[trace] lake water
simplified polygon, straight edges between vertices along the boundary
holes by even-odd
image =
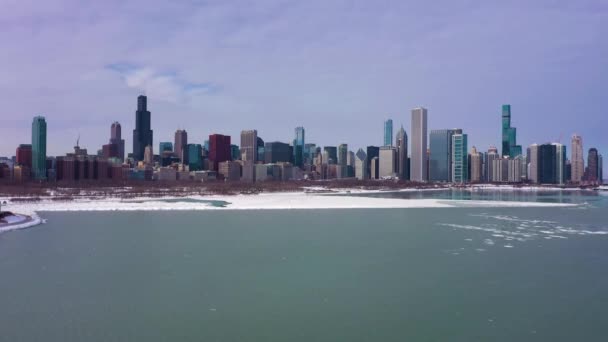
[[[115,212],[39,213],[48,223],[34,228],[0,234],[0,341],[527,341],[607,341],[608,335],[608,196],[595,193],[467,192],[453,191],[430,194],[384,194],[380,196],[430,196],[436,198],[523,200],[582,203],[577,207],[294,210],[223,210],[188,212]]]

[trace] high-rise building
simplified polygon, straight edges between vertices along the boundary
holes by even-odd
[[[410,180],[421,182],[427,180],[427,172],[428,168],[427,157],[427,109],[420,107],[421,108],[416,108],[411,111],[411,147],[410,170]]]
[[[462,129],[443,129],[441,130],[431,130],[430,135],[430,146],[429,169],[429,180],[435,182],[452,182],[452,136],[455,134],[462,134]]]
[[[522,170],[523,156],[521,155],[516,156],[516,157],[508,159],[508,182],[513,183],[518,183],[522,181],[522,176],[521,172]]]
[[[397,160],[397,165],[396,170],[398,177],[402,180],[409,180],[409,175],[408,152],[408,137],[402,125],[399,131],[398,131],[396,136]]]
[[[304,145],[304,153],[303,151],[304,157],[304,164],[312,165],[315,156],[316,144],[312,143],[308,143]]]
[[[174,135],[174,152],[175,156],[181,160],[183,164],[189,164],[188,157],[189,153],[186,147],[188,144],[188,136],[186,130],[178,129]]]
[[[571,145],[571,181],[574,183],[580,183],[584,176],[585,171],[584,166],[583,143],[582,137],[576,134],[572,136]]]
[[[588,182],[593,183],[598,182],[599,178],[599,173],[598,175],[599,167],[599,154],[596,148],[591,148],[588,150],[587,165],[585,180]]]
[[[598,154],[598,182],[599,184],[603,184],[603,156],[600,154]]]
[[[371,171],[370,178],[373,179],[378,179],[380,178],[378,172],[379,174],[379,157],[373,157],[371,161],[371,168],[370,166]]]
[[[482,181],[482,177],[483,173],[482,171],[483,163],[482,164],[483,159],[482,154],[478,151],[474,145],[471,150],[470,159],[470,181],[473,183],[477,183]],[[432,148],[431,151],[432,154]]]
[[[202,145],[198,144],[188,144],[186,146],[188,157],[188,161],[189,171],[199,171],[203,169],[202,150]]]
[[[42,180],[46,179],[46,163],[47,129],[47,124],[45,118],[42,116],[37,116],[33,119],[32,128],[32,166],[31,175],[36,180]]]
[[[333,146],[325,146],[323,151],[327,153],[327,158],[324,158],[327,164],[335,164],[338,162],[337,153],[337,147]]]
[[[372,165],[372,160],[379,157],[379,147],[375,146],[367,146],[366,150],[367,160],[367,175],[372,179],[377,179],[377,175],[379,174],[379,170],[377,168],[378,164],[376,162],[374,170],[374,165]]]
[[[30,144],[21,144],[17,147],[16,152],[16,163],[17,165],[26,167],[30,169],[32,168],[32,145]]]
[[[528,180],[533,183],[539,183],[540,181],[539,173],[540,169],[540,146],[537,144],[532,144],[528,149],[527,157],[528,167]]]
[[[464,183],[468,182],[468,159],[467,134],[452,134],[452,150],[451,154],[452,158],[452,167],[451,171],[452,175],[452,182],[457,183]]]
[[[488,182],[493,182],[497,180],[494,180],[494,165],[493,161],[496,159],[500,158],[497,148],[495,146],[491,146],[488,150],[488,151],[485,155],[485,170],[484,172],[486,176],[485,175],[485,180]]]
[[[355,155],[355,177],[360,180],[364,180],[369,178],[369,175],[367,173],[367,156],[364,150],[360,148]]]
[[[153,132],[151,129],[151,113],[147,109],[147,96],[140,95],[137,100],[136,121],[135,129],[133,131],[133,159],[136,161],[140,161],[144,159],[144,154],[146,146],[152,146],[153,142]]]
[[[382,178],[387,177],[391,177],[395,176],[396,160],[396,148],[392,146],[381,146],[379,153],[379,177]]]
[[[265,150],[265,144],[263,139],[258,136],[257,139],[257,156],[256,160],[259,161],[264,162],[265,157],[265,153],[264,148]]]
[[[230,136],[223,135],[219,134],[213,134],[209,136],[209,157],[208,157],[210,165],[209,165],[212,171],[218,171],[218,167],[220,162],[229,161],[231,158],[231,141]]]
[[[109,143],[116,145],[117,153],[117,157],[121,163],[124,162],[125,156],[125,141],[121,135],[121,126],[119,122],[116,121],[111,124],[111,135]]]
[[[295,127],[295,138],[293,141],[293,150],[294,154],[293,157],[294,165],[301,167],[304,165],[305,155],[305,131],[304,127]]]
[[[250,161],[254,163],[258,160],[258,153],[257,149],[258,145],[257,146],[258,141],[257,130],[243,130],[240,137],[241,141],[240,142],[240,150],[241,154],[240,159],[244,161]]]
[[[144,162],[146,165],[150,165],[154,163],[154,156],[153,149],[152,145],[148,145],[145,147],[144,156]]]
[[[558,143],[554,143],[556,150],[556,161],[555,170],[556,184],[562,185],[566,183],[566,161],[567,157],[566,152],[566,146],[562,144]]]
[[[231,144],[230,149],[231,159],[232,161],[241,160],[241,152],[239,146],[234,144]]]
[[[273,163],[286,162],[290,162],[292,156],[291,151],[289,144],[281,142],[266,142],[265,145],[265,163]]]
[[[538,174],[539,178],[538,182],[541,184],[557,184],[558,181],[557,176],[557,150],[556,145],[550,144],[543,144],[539,146],[539,153]]]
[[[165,152],[172,152],[173,154],[174,150],[173,143],[171,142],[160,142],[159,145],[159,155],[161,155]]]
[[[507,104],[502,106],[502,157],[515,157],[522,154],[522,150],[521,146],[516,144],[516,128],[511,126],[511,106]]]
[[[393,132],[393,123],[392,119],[389,119],[384,122],[384,146],[392,146]]]
[[[343,166],[347,166],[348,146],[347,144],[340,144],[338,147],[337,164]]]
[[[493,165],[492,168],[493,173],[492,178],[493,182],[505,183],[509,181],[509,158],[505,157],[501,158],[500,157],[492,160]]]

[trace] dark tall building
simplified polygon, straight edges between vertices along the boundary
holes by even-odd
[[[557,169],[557,164],[558,158],[557,153],[557,149],[556,145],[550,144],[543,144],[539,146],[538,159],[538,182],[542,184],[558,184]]]
[[[324,152],[326,152],[327,156],[327,164],[337,164],[338,160],[337,155],[337,147],[335,146],[325,146],[324,148]]]
[[[111,133],[110,144],[112,144],[116,145],[117,153],[117,158],[118,158],[123,162],[124,162],[125,156],[125,142],[123,138],[122,140],[121,133],[121,126],[119,122],[113,122],[111,128]]]
[[[31,169],[32,165],[32,145],[30,144],[20,144],[18,148],[17,146],[16,153],[16,164],[27,167]]]
[[[136,127],[133,133],[133,159],[136,161],[142,161],[144,158],[144,154],[146,146],[152,146],[153,142],[153,132],[151,129],[151,113],[147,109],[147,97],[142,95],[138,96],[136,116]]]
[[[375,146],[367,146],[366,150],[367,158],[367,174],[371,179],[371,175],[376,175],[376,178],[379,172],[378,166],[377,162],[375,165],[375,169],[373,173],[372,170],[372,161],[375,157],[379,158],[379,147]]]
[[[47,126],[45,118],[42,116],[38,116],[34,118],[32,125],[32,170],[31,174],[34,180],[42,180],[46,179],[46,156],[47,134]]]
[[[511,126],[511,109],[510,105],[503,105],[502,108],[502,157],[515,157],[522,154],[522,150],[521,146],[516,144],[516,128]]]
[[[218,171],[218,165],[220,162],[229,161],[231,158],[231,137],[219,134],[214,134],[209,136],[209,156],[210,168],[214,171]]]
[[[263,139],[259,137],[257,137],[257,157],[256,161],[260,161],[263,162],[265,158],[265,154],[264,149],[265,144]]]
[[[598,182],[599,178],[598,170],[599,160],[598,152],[596,148],[590,148],[588,151],[587,166],[585,174],[585,180],[589,182]]]
[[[402,125],[396,136],[397,158],[397,166],[396,170],[399,178],[402,180],[409,180],[409,175],[408,152],[408,137]]]
[[[265,157],[264,159],[265,163],[290,162],[292,158],[292,150],[290,145],[286,143],[280,142],[267,142],[264,147]]]

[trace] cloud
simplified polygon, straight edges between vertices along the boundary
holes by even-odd
[[[156,100],[168,102],[176,104],[188,104],[192,102],[194,96],[199,96],[218,92],[219,87],[210,83],[197,83],[189,82],[181,78],[174,72],[160,72],[150,67],[141,67],[126,63],[114,63],[106,66],[107,69],[117,72],[122,78],[126,86],[143,93]]]

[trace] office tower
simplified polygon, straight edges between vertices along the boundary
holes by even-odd
[[[367,173],[367,156],[364,150],[360,148],[355,155],[355,177],[360,180],[364,180],[369,178],[369,175]]]
[[[32,168],[32,145],[30,144],[21,144],[17,147],[16,152],[16,163],[17,165],[26,167],[30,169]]]
[[[580,183],[584,176],[585,171],[584,166],[583,143],[582,137],[576,134],[572,136],[571,143],[571,181],[574,183]]]
[[[379,157],[379,147],[375,146],[367,146],[366,150],[367,160],[367,172],[366,172],[369,177],[373,179],[377,179],[377,174],[378,176],[379,171],[377,168],[378,164],[376,164],[375,169],[373,169],[372,160],[377,157]],[[374,176],[376,177],[371,177]]]
[[[37,116],[33,119],[32,126],[32,167],[31,174],[34,180],[42,180],[46,179],[46,158],[47,128],[47,124],[43,116]]]
[[[175,156],[181,160],[183,164],[189,164],[188,159],[188,151],[185,149],[188,144],[188,136],[186,130],[178,129],[174,135],[174,150]]]
[[[556,180],[556,184],[562,185],[566,183],[566,146],[558,143],[554,143],[556,150],[555,174]]]
[[[133,131],[133,158],[135,161],[139,161],[143,160],[146,146],[153,145],[153,132],[151,129],[151,113],[147,109],[147,96],[140,95],[137,100],[136,123],[135,128]]]
[[[493,176],[494,174],[493,169],[494,163],[492,162],[496,159],[500,158],[497,148],[495,146],[491,146],[485,156],[485,169],[486,179],[484,179],[488,182],[493,182],[494,180]]]
[[[599,180],[598,174],[599,168],[599,156],[598,152],[596,148],[591,148],[588,150],[587,165],[585,179],[587,182],[594,183]]]
[[[370,166],[371,171],[370,178],[373,179],[378,179],[380,178],[378,173],[379,171],[379,157],[373,157],[371,161],[371,168]]]
[[[429,180],[435,182],[452,182],[452,136],[455,134],[462,134],[462,129],[443,129],[441,130],[432,130],[430,134],[430,145],[429,168]]]
[[[492,168],[493,174],[492,176],[493,182],[499,182],[501,183],[508,182],[509,178],[509,159],[506,157],[501,158],[499,157],[492,160],[492,164],[493,164]]]
[[[393,123],[392,119],[389,119],[384,122],[384,146],[392,146],[393,132]]]
[[[294,165],[301,167],[304,165],[304,161],[305,157],[304,153],[305,147],[305,132],[304,127],[295,127],[295,137],[293,141],[293,153],[294,151],[293,157]]]
[[[338,162],[337,153],[337,148],[334,146],[325,146],[323,151],[327,153],[327,158],[324,158],[327,164],[335,164]]]
[[[399,179],[404,180],[409,180],[408,150],[408,137],[402,125],[400,129],[397,133],[396,138],[397,157],[397,162],[396,171]]]
[[[410,180],[420,182],[427,180],[427,172],[428,168],[427,159],[427,109],[420,107],[421,108],[416,108],[411,111],[411,146],[410,169]]]
[[[187,156],[188,161],[189,171],[199,171],[203,169],[202,151],[203,149],[202,145],[198,144],[188,144],[186,146],[188,157]]]
[[[598,180],[599,184],[603,184],[604,177],[603,174],[603,155],[598,153]]]
[[[457,183],[464,183],[468,182],[468,159],[467,134],[462,134],[452,134],[452,153],[451,151],[452,158],[452,182]]]
[[[340,144],[338,147],[337,164],[343,166],[347,166],[347,162],[348,148],[347,144]]]
[[[241,141],[240,142],[240,150],[241,154],[240,159],[244,161],[250,161],[254,163],[258,160],[258,150],[257,152],[258,145],[258,141],[257,130],[243,130],[240,137]]]
[[[470,181],[473,183],[477,183],[482,181],[482,167],[483,167],[482,163],[483,157],[482,159],[482,154],[478,152],[474,145],[471,150],[470,159]],[[432,148],[431,151],[432,154]],[[432,168],[431,171],[432,173]]]
[[[154,163],[154,158],[153,149],[152,145],[148,145],[145,147],[144,156],[144,163],[148,165],[150,165]]]
[[[523,160],[524,160],[522,155],[521,155],[516,156],[516,157],[508,159],[508,182],[514,183],[518,183],[522,181],[522,168]]]
[[[264,147],[265,145],[264,140],[258,136],[257,139],[257,154],[256,161],[262,162],[263,164],[265,157]]]
[[[533,183],[539,183],[540,179],[539,175],[540,165],[539,166],[540,160],[540,147],[538,144],[534,144],[529,147],[527,155],[528,167],[528,180]]]
[[[515,157],[522,154],[522,150],[521,146],[516,144],[516,128],[511,126],[511,105],[503,105],[502,108],[502,157]]]
[[[111,124],[111,137],[109,143],[116,145],[117,153],[117,158],[119,158],[121,162],[124,162],[125,156],[125,141],[121,135],[121,124],[116,121]]]
[[[291,150],[289,144],[281,142],[266,142],[265,145],[265,163],[291,162],[290,161],[292,157]]]
[[[223,135],[219,134],[213,134],[209,136],[209,158],[210,167],[212,171],[218,171],[219,163],[230,160],[231,156],[231,141],[230,136]]]
[[[316,144],[310,143],[308,143],[304,145],[304,152],[303,150],[304,158],[304,164],[308,164],[309,165],[313,164],[313,161],[315,156]]]
[[[557,150],[556,145],[550,144],[543,144],[539,146],[539,152],[538,175],[539,177],[538,182],[541,184],[557,184]]]
[[[161,155],[165,152],[169,152],[173,153],[174,151],[173,143],[171,142],[160,142],[159,145],[159,155]]]
[[[230,148],[230,152],[231,158],[232,161],[241,160],[241,152],[239,146],[234,144],[231,144]]]
[[[351,178],[355,177],[355,170],[356,154],[352,151],[348,151],[347,158],[347,177]]]
[[[396,159],[396,148],[392,146],[381,146],[379,153],[379,178],[392,177],[395,175]]]

